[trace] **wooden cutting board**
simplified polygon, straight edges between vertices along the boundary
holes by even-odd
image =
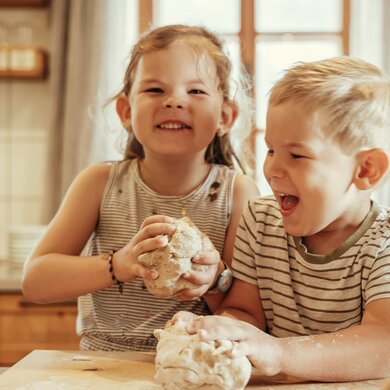
[[[159,390],[163,389],[152,379],[155,373],[154,360],[154,354],[150,353],[124,352],[60,351],[51,351],[35,350],[15,365],[0,375],[0,389],[9,390],[122,390]],[[318,384],[272,385],[263,383],[260,376],[253,375],[247,389],[282,390],[371,390],[382,388],[383,380],[348,383]]]

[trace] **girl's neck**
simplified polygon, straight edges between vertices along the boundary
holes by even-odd
[[[152,159],[144,159],[138,161],[139,172],[144,182],[154,191],[162,195],[185,195],[190,193],[205,181],[211,169],[211,165],[204,161],[203,162],[190,160],[177,163],[150,160]]]

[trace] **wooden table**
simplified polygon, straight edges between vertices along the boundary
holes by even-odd
[[[122,352],[96,352],[35,350],[6,371],[0,375],[0,389],[15,390],[103,390],[159,390],[163,389],[152,379],[155,372],[154,363],[154,354],[148,353]],[[358,389],[362,390],[381,389],[385,380],[375,380],[362,382],[344,383],[288,384],[267,384],[261,381],[260,377],[254,374],[246,389],[281,390],[351,390]]]

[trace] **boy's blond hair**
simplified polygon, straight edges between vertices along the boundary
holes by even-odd
[[[390,79],[377,67],[360,59],[344,56],[312,62],[304,63],[298,63],[288,70],[280,80],[275,83],[270,92],[269,106],[273,106],[290,101],[302,104],[308,109],[320,114],[321,119],[325,120],[325,128],[329,135],[337,140],[347,152],[351,152],[363,149],[381,148],[390,154]]]

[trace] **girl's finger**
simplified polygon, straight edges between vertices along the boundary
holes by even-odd
[[[153,250],[158,249],[165,247],[168,243],[168,237],[165,235],[160,235],[162,236],[157,236],[152,238],[146,239],[133,246],[132,251],[136,258],[142,254],[146,252],[149,252]]]
[[[191,271],[191,273],[187,273],[182,276],[185,280],[189,281],[197,285],[198,286],[210,285],[213,281],[215,277],[215,272],[216,270],[212,271],[214,272],[208,271]]]
[[[134,274],[140,277],[148,279],[155,279],[159,276],[157,272],[155,270],[151,270],[144,267],[140,264],[135,264],[133,270],[134,268]]]
[[[196,263],[197,264],[210,265],[214,265],[218,264],[220,260],[220,256],[219,252],[215,251],[210,251],[212,252],[207,252],[199,253],[195,256],[193,257],[192,262]]]
[[[167,223],[152,223],[154,224],[147,225],[140,229],[133,238],[130,243],[136,244],[144,240],[158,236],[163,235],[171,236],[174,232],[176,228],[175,224]]]
[[[173,222],[173,218],[167,216],[161,215],[153,215],[151,216],[146,218],[143,222],[141,226],[141,229],[148,225],[156,223],[165,223],[172,224]]]

